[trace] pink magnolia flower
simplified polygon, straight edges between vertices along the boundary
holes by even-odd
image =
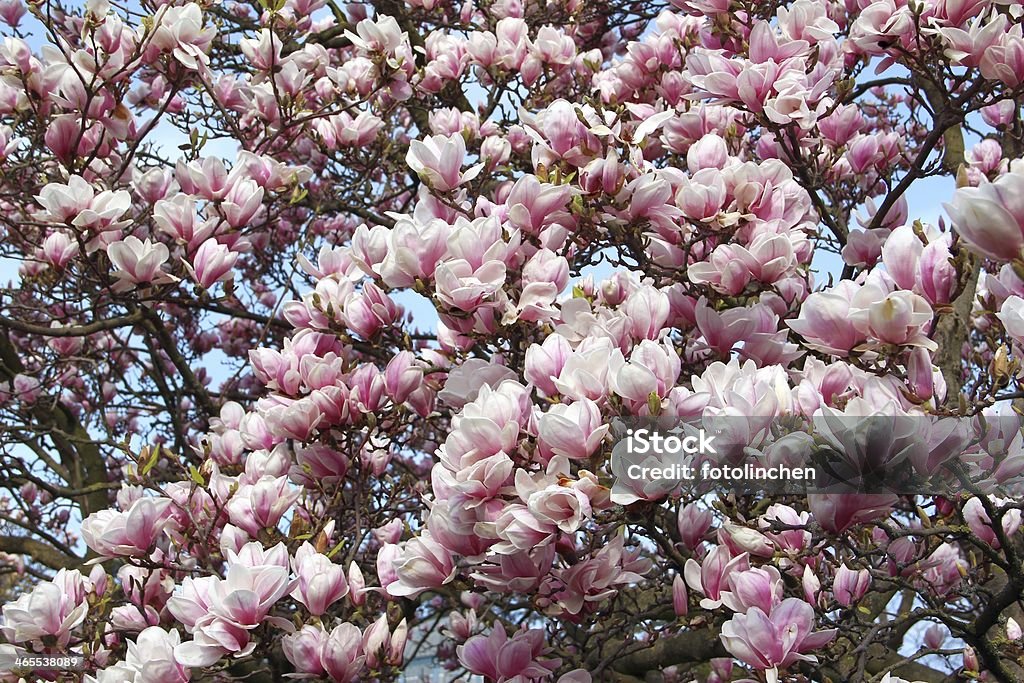
[[[325,672],[320,656],[328,634],[319,625],[305,624],[299,630],[282,637],[281,641],[282,649],[286,659],[295,667],[295,673],[321,677]]]
[[[233,178],[229,175],[228,170],[223,161],[217,157],[206,157],[201,160],[197,159],[186,163],[182,158],[177,162],[175,171],[177,180],[183,191],[211,201],[219,201],[224,199],[230,189]]]
[[[324,614],[329,606],[346,596],[349,591],[344,567],[335,563],[325,555],[317,551],[306,541],[295,554],[294,564],[297,582],[292,595],[307,608],[312,615],[317,616]]]
[[[686,155],[688,169],[692,175],[703,169],[708,168],[722,169],[728,161],[729,157],[727,146],[725,140],[717,134],[711,133],[704,136],[690,147]]]
[[[368,52],[381,52],[387,55],[394,54],[403,41],[407,39],[406,34],[402,32],[396,19],[389,16],[382,16],[373,20],[369,19],[363,19],[356,24],[356,34],[346,30],[346,35],[354,46]]]
[[[759,519],[759,526],[764,532],[766,537],[782,549],[795,552],[799,552],[808,546],[812,540],[811,532],[805,529],[809,522],[810,515],[806,512],[797,513],[793,508],[783,504],[772,504]],[[796,527],[776,532],[771,532],[773,525],[788,527]]]
[[[1001,547],[1001,543],[981,499],[975,495],[964,505],[962,513],[964,518],[972,532],[985,543],[997,549]],[[1002,531],[1008,539],[1012,537],[1021,526],[1022,516],[1020,509],[1006,508],[1003,513],[1001,520]],[[989,498],[994,508],[998,510],[1010,501],[996,498]]]
[[[567,357],[557,378],[552,378],[552,382],[558,392],[567,398],[578,400],[586,399],[599,400],[603,398],[608,390],[607,377],[609,361],[612,351],[612,341],[605,337],[586,337],[571,355]]]
[[[69,179],[67,184],[55,183],[50,183],[43,187],[36,200],[46,211],[44,219],[57,223],[69,222],[79,214],[88,208],[95,195],[95,190],[85,179],[77,175],[72,175]]]
[[[384,283],[391,287],[409,287],[414,285],[417,279],[426,279],[432,277],[438,262],[446,253],[446,242],[451,230],[450,226],[442,220],[436,219],[425,222],[399,219],[388,235],[386,252],[379,267],[379,272]]]
[[[727,587],[728,576],[734,571],[743,571],[749,568],[749,561],[746,553],[733,557],[730,553],[728,548],[720,545],[715,547],[699,562],[692,558],[688,559],[684,567],[684,577],[689,587],[705,596],[700,602],[701,606],[705,609],[714,609],[720,606],[723,602],[722,594]]]
[[[675,197],[675,201],[686,217],[692,220],[709,222],[720,218],[720,213],[725,205],[726,199],[726,190],[723,174],[711,169],[705,169],[681,181]],[[722,220],[728,221],[727,217],[721,216]]]
[[[528,592],[536,589],[544,578],[548,576],[556,551],[554,544],[548,544],[526,551],[519,551],[509,554],[503,554],[479,566],[479,570],[472,575],[474,579],[491,590],[503,593],[514,592]]]
[[[526,502],[528,510],[538,519],[544,522],[554,523],[559,529],[567,533],[572,533],[578,530],[584,521],[591,516],[592,508],[589,497],[582,488],[555,481],[553,477],[549,479],[545,478],[538,481],[526,474],[522,469],[516,473],[516,492]]]
[[[473,636],[456,649],[459,661],[469,671],[497,683],[548,678],[560,663],[560,659],[544,658],[544,631],[539,629],[521,630],[509,638],[502,624],[496,623],[490,634]]]
[[[439,452],[441,463],[452,472],[460,471],[474,462],[499,452],[513,452],[523,425],[531,413],[526,388],[513,380],[504,380],[495,390],[486,384],[481,387],[477,398],[464,406],[462,410],[452,421],[452,430]]]
[[[705,297],[701,297],[695,309],[695,315],[697,326],[703,337],[707,347],[722,355],[728,355],[737,343],[746,339],[758,330],[759,325],[756,315],[755,307],[747,308],[730,308],[720,313],[709,305]],[[806,302],[801,311],[806,310]]]
[[[597,404],[586,397],[571,404],[555,404],[540,418],[538,428],[538,437],[542,446],[550,449],[554,454],[576,459],[587,458],[595,452],[609,430],[609,426],[602,423],[602,416]]]
[[[409,351],[402,351],[394,356],[385,369],[384,377],[385,389],[389,397],[397,403],[401,403],[407,400],[412,393],[422,384],[423,370],[416,362],[414,354]]]
[[[507,379],[516,379],[516,373],[502,365],[476,358],[471,358],[449,371],[443,390],[438,393],[438,398],[446,404],[458,409],[477,399],[483,386],[495,388]],[[417,375],[422,378],[422,371]]]
[[[16,28],[20,22],[26,11],[24,6],[20,0],[3,0],[0,3],[0,17],[6,24],[12,28]]]
[[[542,62],[564,66],[571,63],[576,54],[576,43],[571,36],[550,26],[545,26],[540,28],[532,44],[533,51]]]
[[[314,487],[316,482],[326,485],[336,484],[344,478],[348,468],[348,458],[343,454],[322,443],[312,443],[303,447],[298,447],[295,451],[295,463],[289,473],[292,481],[305,486]]]
[[[511,504],[507,506],[496,519],[493,526],[494,534],[501,541],[490,548],[501,555],[514,554],[551,544],[558,531],[557,523],[545,515],[536,515],[526,505]]]
[[[609,387],[619,396],[643,406],[652,394],[664,399],[675,385],[681,370],[681,361],[678,354],[668,342],[660,343],[645,339],[633,349],[628,364],[620,350],[614,350],[608,364],[608,375]]]
[[[1004,300],[996,317],[1003,323],[1003,325],[1008,335],[1024,347],[1024,299],[1016,295],[1011,295]]]
[[[691,551],[696,549],[700,545],[711,526],[713,519],[711,511],[697,507],[694,503],[680,507],[677,517],[677,526],[680,537],[684,546]]]
[[[625,175],[622,164],[613,148],[609,147],[606,157],[599,157],[589,162],[580,172],[579,181],[582,188],[589,193],[594,193],[602,191],[610,195],[615,195],[621,190],[625,180]]]
[[[264,195],[264,189],[251,179],[241,179],[236,177],[220,206],[229,225],[234,228],[241,228],[247,225],[259,211]]]
[[[70,161],[76,153],[87,151],[91,144],[90,135],[91,129],[86,129],[86,134],[82,136],[82,125],[78,116],[73,114],[64,114],[53,117],[50,121],[45,133],[44,140],[47,146],[59,160],[66,162]]]
[[[801,580],[805,600],[812,605],[818,605],[820,601],[821,587],[821,582],[810,565],[804,565]]]
[[[669,298],[664,292],[649,285],[636,288],[627,298],[623,306],[623,311],[627,317],[633,336],[638,339],[658,339],[667,321],[670,309]]]
[[[844,357],[864,339],[863,334],[856,329],[850,319],[851,302],[858,290],[858,286],[852,282],[844,280],[834,287],[824,292],[813,293],[805,300],[796,319],[785,321],[788,326],[803,337],[810,348],[839,356]]]
[[[758,607],[753,607],[744,614],[737,614],[723,624],[720,637],[727,650],[734,656],[757,669],[767,671],[770,682],[778,681],[778,670],[799,661],[817,662],[816,656],[805,654],[809,650],[818,649],[829,643],[837,634],[837,630],[814,631],[814,610],[809,604],[797,598],[788,598],[774,607],[768,615]]]
[[[775,552],[774,546],[765,535],[755,530],[743,525],[736,524],[730,521],[726,521],[718,533],[719,541],[728,546],[734,555],[749,554],[758,557],[772,557]]]
[[[143,497],[135,501],[127,511],[123,512],[107,509],[93,513],[82,522],[81,529],[84,541],[92,549],[103,556],[145,556],[163,535],[163,530],[169,520],[171,500],[167,498]]]
[[[289,438],[304,442],[308,440],[317,426],[326,418],[322,408],[327,406],[318,405],[314,399],[309,397],[291,403],[287,405],[280,405],[267,409],[263,416],[267,427],[273,435],[283,438]],[[326,397],[322,392],[318,396]]]
[[[365,603],[367,589],[364,575],[356,562],[354,560],[350,565],[348,570],[347,579],[350,590],[349,597],[354,606],[360,606]]]
[[[80,246],[65,231],[56,231],[47,236],[43,243],[41,253],[43,258],[52,265],[58,268],[62,268],[68,264],[80,251]]]
[[[1021,258],[1024,247],[1024,207],[1020,200],[1024,192],[1024,161],[1016,160],[1010,163],[1010,171],[992,183],[983,178],[979,187],[960,187],[954,194],[952,202],[944,205],[952,220],[954,228],[971,248],[984,256],[999,261],[1010,261]]]
[[[550,334],[542,344],[533,344],[526,350],[524,374],[525,378],[549,397],[559,392],[553,380],[559,376],[566,361],[574,352],[565,337],[559,334]]]
[[[286,476],[274,477],[266,474],[253,484],[242,484],[227,503],[226,508],[232,523],[241,528],[255,538],[262,530],[276,527],[281,519],[300,495],[300,491],[291,487]]]
[[[225,655],[232,654],[237,658],[249,654],[256,646],[256,641],[250,639],[250,633],[264,622],[274,604],[292,589],[287,564],[260,564],[248,565],[241,560],[245,557],[258,561],[272,560],[257,541],[244,546],[240,554],[229,553],[225,579],[215,575],[198,578],[185,577],[181,592],[168,600],[167,608],[194,638],[175,647],[175,659],[183,665],[198,667],[209,666]],[[282,543],[271,552],[276,555]]]
[[[812,516],[825,530],[836,534],[841,533],[853,525],[866,522],[888,514],[897,500],[896,496],[889,494],[869,494],[825,493],[808,495],[808,503]]]
[[[362,651],[362,634],[358,628],[350,623],[343,623],[333,629],[327,637],[321,643],[319,655],[321,665],[332,680],[347,683],[354,680],[363,669],[366,658]]]
[[[1021,72],[1024,67],[1024,34],[1019,23],[1015,23],[1010,30],[1002,34],[998,43],[990,46],[983,50],[980,67],[983,76],[989,79],[1001,81],[1011,88],[1016,88],[1023,82]]]
[[[196,249],[212,235],[216,225],[212,220],[200,223],[197,214],[195,201],[191,196],[184,194],[176,194],[171,198],[157,201],[153,209],[153,219],[160,231],[177,240],[185,242],[189,250]]]
[[[622,585],[641,581],[650,565],[649,561],[637,559],[635,551],[624,549],[623,536],[617,535],[614,539],[589,558],[556,573],[564,586],[562,590],[555,594],[558,605],[570,614],[576,615],[588,608],[595,608],[597,604],[613,596]]]
[[[15,600],[2,606],[3,621],[0,625],[0,631],[8,643],[26,643],[40,641],[44,638],[53,638],[62,650],[70,642],[72,631],[85,620],[88,610],[87,595],[88,591],[87,582],[78,570],[59,569],[53,580],[39,583],[30,591],[22,594]]]
[[[760,568],[751,568],[746,570],[730,572],[727,578],[728,590],[721,593],[722,603],[735,612],[745,613],[755,606],[767,614],[782,601],[784,587],[782,577],[777,568],[771,565]]]
[[[917,563],[911,570],[916,574],[922,585],[928,586],[939,596],[946,596],[959,587],[969,565],[962,555],[961,548],[949,543],[942,543],[932,554]]]
[[[363,147],[371,143],[383,127],[383,120],[365,111],[360,113],[354,118],[346,112],[315,121],[314,125],[328,148],[333,149],[340,147]]]
[[[505,205],[509,221],[515,227],[529,234],[539,234],[545,227],[571,221],[569,214],[564,210],[574,193],[571,185],[556,185],[540,182],[535,175],[523,175],[512,187],[505,201]]]
[[[463,183],[473,179],[482,169],[482,165],[477,165],[463,174],[461,168],[466,152],[465,141],[461,134],[451,136],[433,135],[421,140],[411,141],[406,160],[410,168],[417,173],[430,188],[443,192],[453,190]]]
[[[397,579],[388,583],[384,584],[384,577],[381,577],[382,585],[387,594],[397,597],[409,596],[413,598],[429,588],[439,588],[454,579],[456,568],[451,554],[446,550],[426,532],[399,545],[398,552],[393,561],[393,569]]]
[[[258,38],[244,38],[239,41],[239,46],[242,52],[252,65],[262,71],[272,71],[275,65],[279,64],[281,60],[281,50],[284,44],[279,36],[270,30],[265,28],[259,31]]]
[[[496,260],[488,261],[476,269],[465,259],[456,259],[439,264],[435,273],[437,297],[447,305],[468,312],[474,311],[488,300],[505,284],[506,274],[506,265]]]
[[[126,681],[164,683],[185,683],[191,679],[191,673],[188,667],[175,660],[174,651],[181,641],[179,631],[172,629],[166,631],[158,626],[148,626],[141,631],[135,640],[127,640],[127,651],[123,661],[105,669],[97,671],[95,678],[86,675],[85,680],[91,683],[122,683]]]
[[[362,637],[361,648],[366,657],[365,664],[371,669],[379,669],[383,665],[401,666],[404,656],[404,649],[408,632],[407,620],[403,619],[392,633],[386,614],[382,614],[378,619],[365,630]]]
[[[110,244],[107,249],[107,254],[115,268],[114,275],[118,281],[114,286],[115,291],[125,291],[139,284],[158,284],[169,281],[169,276],[160,269],[169,257],[169,249],[162,243],[154,243],[148,239],[143,241],[133,236],[129,236],[123,240]]]
[[[200,6],[194,3],[189,3],[182,6],[164,5],[153,19],[155,27],[151,40],[152,46],[161,51],[168,52],[187,69],[198,70],[200,64],[205,66],[209,64],[209,58],[206,53],[210,46],[216,31],[212,28],[203,28],[203,15]]]
[[[685,617],[688,613],[688,594],[685,581],[681,575],[677,574],[674,578],[672,587],[673,601],[673,608],[676,615]]]
[[[735,244],[723,244],[716,248],[708,261],[692,264],[687,271],[688,279],[697,284],[709,284],[717,291],[734,296],[743,291],[751,280],[767,284],[772,284],[790,275],[798,265],[790,235],[761,233],[746,247]]]
[[[400,319],[404,311],[382,290],[371,282],[365,284],[361,291],[350,296],[344,306],[343,317],[348,327],[365,339],[369,339],[382,329],[390,326]]]
[[[197,283],[205,289],[209,289],[214,283],[228,278],[239,254],[230,250],[226,245],[219,243],[216,239],[211,237],[202,243],[194,255],[192,264],[190,268]]]
[[[1012,121],[1018,105],[1012,100],[1006,99],[982,108],[981,113],[983,119],[986,123],[994,128],[1009,125]]]
[[[933,351],[937,350],[937,344],[926,335],[926,326],[930,325],[933,315],[932,308],[923,297],[905,290],[898,290],[887,294],[879,287],[869,284],[861,288],[854,296],[850,303],[849,318],[853,326],[858,332],[886,344],[921,347]]]
[[[950,264],[949,237],[932,232],[927,245],[920,240],[911,226],[901,226],[889,234],[882,248],[882,260],[888,272],[900,288],[914,291],[922,296],[932,305],[949,303],[957,284],[957,270]]]
[[[861,131],[864,125],[863,117],[858,106],[852,104],[837,107],[829,116],[819,119],[817,123],[818,127],[825,139],[838,148],[843,146]]]
[[[870,572],[866,569],[855,571],[848,568],[845,563],[840,566],[835,575],[833,585],[833,594],[837,602],[844,607],[849,607],[859,601],[865,594],[870,586],[871,579]]]

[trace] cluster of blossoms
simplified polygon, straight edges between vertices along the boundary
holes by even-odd
[[[0,621],[0,681],[8,655],[78,655],[93,683],[304,678],[345,682],[413,677],[423,662],[494,683],[647,679],[712,683],[737,680],[1020,678],[1024,643],[1013,605],[1024,584],[1022,533],[1024,326],[1024,46],[1020,6],[987,0],[731,2],[686,0],[658,3],[511,0],[348,3],[314,0],[244,3],[144,2],[142,19],[96,0],[80,10],[0,0],[0,261],[18,264],[0,300],[0,445],[0,565],[14,575]],[[678,488],[661,481],[617,481],[613,463],[658,464],[621,451],[612,426],[629,419],[730,426],[717,443],[730,464],[801,466],[826,449],[860,477],[908,476],[918,489],[810,490],[770,496]],[[944,219],[917,221],[907,197],[917,179],[950,175]]]

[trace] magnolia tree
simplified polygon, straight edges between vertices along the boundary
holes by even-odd
[[[364,5],[321,0],[119,3],[0,0],[0,252],[7,286],[0,291],[0,578],[3,582],[0,677],[111,682],[389,680],[433,670],[497,681],[1024,680],[1022,532],[1021,354],[1024,350],[1024,42],[1021,5],[1000,0],[464,0],[382,0]],[[737,453],[755,464],[801,463],[822,446],[948,485],[941,491],[764,492],[675,488],[639,482],[613,496],[613,423],[622,418],[699,421],[724,416],[746,423]],[[37,655],[76,656],[77,670],[39,667]]]

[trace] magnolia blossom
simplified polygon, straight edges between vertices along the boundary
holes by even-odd
[[[162,268],[169,256],[169,250],[164,244],[148,240],[142,241],[132,235],[108,246],[107,253],[116,269],[113,274],[119,280],[114,288],[118,291],[124,291],[140,284],[160,284],[171,280]]]
[[[473,673],[495,680],[511,680],[521,677],[525,680],[548,677],[561,660],[543,657],[544,649],[543,632],[535,629],[518,631],[510,639],[502,625],[498,623],[488,635],[478,635],[469,639],[457,649],[459,660]]]
[[[1000,535],[996,530],[983,502],[980,497],[972,497],[964,506],[962,512],[964,518],[972,532],[987,544],[995,548],[1001,547]],[[1022,517],[1021,510],[1012,508],[1003,510],[1000,524],[1003,537],[1008,538],[1012,537],[1020,527]],[[993,509],[1000,509],[1007,505],[1008,501],[1000,499],[988,499]]]
[[[880,292],[868,284],[855,294],[850,304],[850,319],[855,329],[867,336],[875,338],[881,343],[921,347],[933,351],[937,350],[937,344],[925,335],[925,327],[931,322],[933,311],[925,299],[920,296],[904,290],[900,290],[886,294],[879,301]]]
[[[253,537],[258,536],[261,530],[275,527],[294,502],[299,497],[301,492],[290,487],[287,476],[276,477],[269,475],[265,475],[253,484],[246,484],[238,488],[227,504],[227,510],[232,522],[246,531]]]
[[[402,544],[394,561],[395,580],[383,586],[391,596],[414,596],[429,588],[438,588],[454,579],[456,569],[451,556],[435,541],[429,535],[417,537]]]
[[[727,650],[737,658],[758,669],[767,671],[769,680],[778,681],[778,667],[785,667],[799,660],[817,662],[816,657],[805,652],[823,647],[836,636],[838,630],[813,631],[814,617],[813,608],[803,600],[788,597],[766,614],[760,607],[751,607],[745,614],[736,614],[722,626],[721,639]]]
[[[1003,175],[993,183],[983,179],[979,187],[965,187],[957,190],[951,202],[944,205],[952,219],[954,227],[969,246],[984,256],[1001,261],[1020,259],[1024,248],[1024,211],[1017,201],[1024,189],[1024,166],[1019,159],[1010,164],[1010,172]]]
[[[168,631],[156,626],[150,626],[141,631],[135,640],[127,640],[127,650],[124,660],[111,667],[98,671],[95,677],[86,675],[85,680],[91,683],[145,683],[149,681],[159,681],[163,683],[184,683],[192,679],[190,669],[176,660],[174,654],[175,648],[181,644],[181,638],[179,632],[173,629]]]
[[[262,623],[275,603],[292,589],[288,566],[273,563],[273,558],[265,554],[259,543],[253,542],[243,547],[241,554],[230,553],[228,567],[224,578],[208,576],[197,579],[186,578],[182,585],[182,591],[168,600],[167,607],[194,638],[174,647],[175,660],[187,666],[209,666],[225,655],[244,656],[254,649],[256,642],[250,639],[250,632]]]
[[[295,554],[295,566],[298,579],[293,595],[298,600],[315,616],[321,616],[330,605],[344,597],[349,591],[345,569],[321,553],[317,553],[309,543],[304,543]]]
[[[833,593],[836,600],[839,604],[848,607],[860,600],[866,593],[870,584],[870,572],[865,569],[854,571],[842,564],[836,573],[833,586]]]
[[[238,253],[230,251],[226,245],[220,244],[215,238],[209,238],[201,244],[194,255],[190,269],[193,273],[196,281],[201,287],[208,289],[215,283],[227,278],[239,255]]]
[[[27,643],[38,642],[45,638],[53,641],[63,648],[69,643],[73,632],[86,618],[89,608],[87,597],[90,587],[87,581],[78,570],[60,569],[52,580],[39,583],[31,591],[4,605],[2,609],[3,621],[0,625],[0,632],[9,643]]]
[[[143,497],[134,502],[128,510],[120,513],[110,509],[95,512],[82,522],[82,534],[87,546],[104,556],[131,556],[144,555],[162,535],[163,528],[168,524],[171,500],[167,498]]]
[[[187,68],[195,70],[210,63],[206,53],[214,36],[214,28],[203,28],[204,21],[202,11],[198,4],[190,3],[178,7],[164,6],[154,20],[156,26],[151,43],[160,50],[170,52],[177,61]]]
[[[596,404],[588,399],[583,399],[568,405],[561,404],[554,406],[539,420],[539,437],[542,443],[546,445],[556,454],[572,458],[587,458],[593,453],[609,430],[609,425],[600,425],[600,412]]]
[[[407,163],[431,188],[444,192],[452,190],[475,177],[481,169],[479,165],[472,168],[463,174],[461,168],[466,152],[465,142],[461,134],[448,137],[441,135],[434,135],[421,140],[415,140],[411,143],[407,157]]]

